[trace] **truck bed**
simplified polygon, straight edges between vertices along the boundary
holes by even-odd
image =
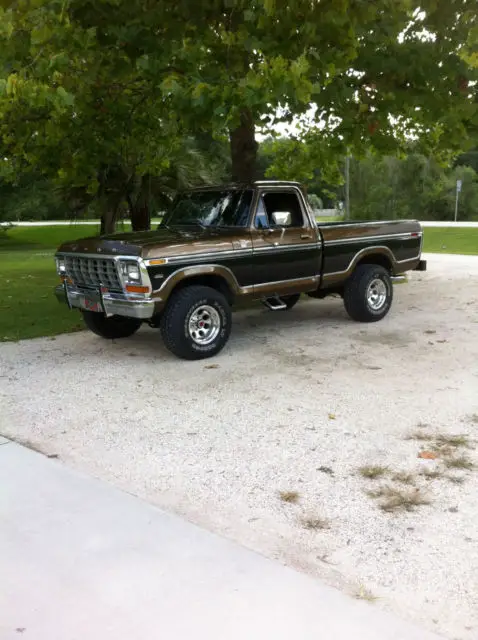
[[[316,224],[323,241],[323,275],[322,282],[324,286],[331,285],[344,278],[347,274],[352,272],[358,263],[366,260],[367,255],[372,254],[382,256],[384,266],[389,267],[394,275],[413,269],[418,265],[420,259],[422,240],[422,230],[419,222],[411,220],[399,221],[352,222],[333,222]]]

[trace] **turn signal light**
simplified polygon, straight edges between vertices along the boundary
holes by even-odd
[[[125,288],[127,292],[134,293],[148,293],[150,289],[149,288],[148,286],[128,285],[126,285]]]

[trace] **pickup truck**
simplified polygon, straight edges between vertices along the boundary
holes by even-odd
[[[160,329],[165,346],[178,357],[192,360],[214,356],[225,346],[231,332],[231,307],[242,300],[259,300],[273,311],[290,310],[304,293],[316,299],[339,293],[350,317],[355,321],[374,322],[386,316],[392,305],[394,281],[402,279],[408,270],[426,270],[426,262],[421,259],[422,229],[418,221],[316,223],[304,191],[297,182],[258,181],[248,185],[237,184],[195,189],[178,195],[156,230],[93,237],[64,244],[56,252],[56,264],[61,283],[56,289],[57,299],[81,311],[85,324],[92,332],[106,339],[125,338],[135,333],[143,322]]]

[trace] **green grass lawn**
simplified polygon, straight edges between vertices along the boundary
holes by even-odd
[[[340,222],[344,221],[344,216],[338,215],[340,216],[316,216],[316,222],[319,224],[325,222]]]
[[[478,228],[426,227],[424,230],[424,239],[423,252],[450,253],[472,255],[478,255]]]
[[[77,330],[82,328],[82,319],[77,312],[70,312],[66,305],[59,304],[53,293],[54,286],[60,282],[57,276],[52,252],[45,254],[34,251],[17,251],[8,253],[0,250],[0,264],[2,275],[0,282],[0,342],[54,335]]]
[[[53,335],[83,329],[82,319],[77,311],[69,311],[66,305],[59,304],[53,294],[53,289],[59,282],[53,257],[55,249],[63,242],[97,234],[99,228],[93,225],[75,225],[68,226],[18,227],[9,231],[5,237],[0,236],[0,341],[15,340]],[[478,228],[435,228],[425,228],[424,243],[424,251],[447,253],[478,254]]]
[[[76,224],[69,226],[61,226],[25,227],[16,227],[8,231],[5,237],[0,236],[0,256],[5,252],[10,252],[18,250],[37,251],[42,251],[49,250],[53,253],[61,243],[99,234],[99,225],[82,225]]]
[[[11,230],[4,236],[0,235],[0,341],[16,340],[44,336],[49,336],[84,328],[79,312],[71,311],[64,305],[58,303],[53,293],[54,287],[60,282],[56,270],[53,256],[56,249],[62,242],[96,234],[99,228],[92,225],[70,225],[72,226],[18,227]]]

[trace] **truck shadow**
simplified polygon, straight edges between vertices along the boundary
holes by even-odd
[[[331,300],[326,301],[306,300],[299,302],[297,306],[290,310],[274,312],[265,308],[259,303],[238,309],[233,310],[231,337],[224,351],[229,353],[242,352],[270,342],[290,341],[291,337],[303,332],[310,334],[311,327],[322,334],[338,329],[349,323],[353,329],[356,324],[347,315],[340,300]],[[126,340],[116,341],[115,345],[132,357],[163,357],[168,360],[178,360],[164,346],[162,342],[159,329],[153,329],[145,325],[135,336]],[[216,357],[220,358],[223,352]]]

